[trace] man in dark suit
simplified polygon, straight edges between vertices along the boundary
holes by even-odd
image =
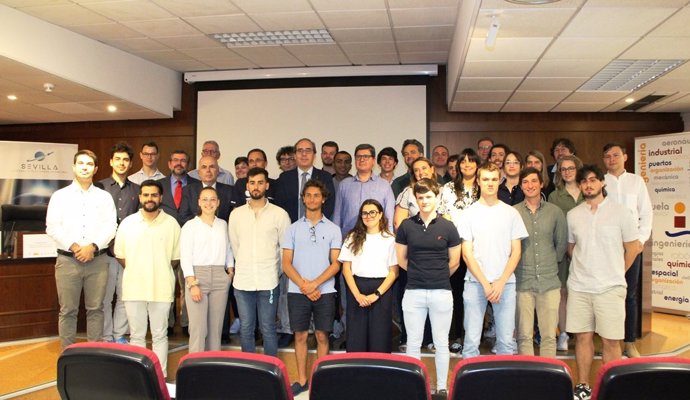
[[[194,218],[199,210],[198,201],[201,190],[205,187],[211,186],[216,189],[220,203],[217,216],[226,221],[228,220],[230,213],[236,205],[233,192],[233,187],[216,181],[219,170],[218,162],[213,156],[204,156],[199,161],[198,165],[199,175],[202,181],[195,181],[191,182],[183,189],[182,198],[179,214],[179,218],[182,223],[186,222]]]
[[[302,138],[295,144],[297,168],[292,170],[281,173],[276,183],[274,194],[276,204],[282,208],[289,214],[290,218],[293,223],[300,217],[304,215],[304,207],[300,195],[303,186],[302,179],[305,183],[310,179],[315,179],[324,183],[329,193],[323,208],[323,212],[326,218],[331,218],[334,210],[335,198],[335,191],[332,178],[328,172],[318,169],[313,166],[315,158],[315,146],[314,142],[306,138]]]
[[[163,187],[162,200],[160,208],[167,214],[173,216],[182,227],[182,222],[179,217],[179,211],[181,204],[182,196],[182,192],[189,182],[193,182],[197,180],[188,175],[187,170],[189,160],[189,156],[185,150],[174,150],[170,155],[168,166],[172,175],[159,180]]]
[[[161,194],[162,196],[160,208],[167,214],[175,218],[180,226],[184,225],[179,216],[179,211],[181,204],[183,190],[190,182],[200,182],[189,176],[187,170],[189,159],[188,153],[184,150],[173,150],[170,155],[168,165],[171,173],[169,177],[164,177],[159,180],[163,189]],[[184,300],[184,279],[181,268],[178,266],[175,270],[176,280],[180,291],[175,295],[175,300],[180,302],[181,306],[180,319],[180,324],[184,333],[188,335],[188,317]],[[168,336],[173,334],[176,317],[176,307],[174,301],[170,311],[168,321]]]

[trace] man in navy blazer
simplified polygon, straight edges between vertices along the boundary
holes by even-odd
[[[203,188],[207,186],[212,186],[216,189],[220,203],[217,215],[220,218],[227,221],[231,212],[234,208],[236,203],[234,200],[233,187],[216,181],[219,171],[218,161],[213,156],[204,156],[199,161],[198,166],[199,174],[201,181],[194,181],[190,183],[183,189],[181,206],[179,212],[179,218],[182,224],[192,219],[196,216],[199,209],[198,202],[200,193]]]
[[[178,180],[182,188],[186,187],[188,183],[198,181],[188,175],[187,170],[189,160],[189,156],[185,150],[174,150],[171,154],[168,162],[168,166],[171,172],[169,177],[162,178],[158,181],[162,184],[163,190],[162,194],[161,209],[167,214],[175,218],[182,227],[183,223],[179,217],[179,211],[181,204],[176,204],[174,196]]]
[[[332,178],[329,172],[318,169],[313,166],[316,154],[315,149],[315,143],[309,139],[303,138],[295,144],[297,168],[281,173],[276,183],[276,187],[274,193],[276,204],[282,208],[289,214],[290,218],[293,223],[305,213],[300,214],[300,209],[303,209],[300,191],[302,175],[306,173],[305,178],[305,182],[310,179],[315,179],[320,181],[325,184],[329,194],[323,206],[323,214],[330,220],[334,211],[335,199],[335,190]]]

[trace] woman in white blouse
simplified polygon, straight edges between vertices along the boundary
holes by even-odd
[[[222,325],[229,289],[234,273],[233,257],[229,242],[227,222],[215,216],[220,203],[216,191],[213,187],[205,187],[200,193],[198,202],[199,214],[183,226],[180,239],[181,265],[185,280],[185,297],[189,320],[189,353],[211,350],[220,350]]]
[[[347,235],[338,258],[342,263],[342,273],[348,287],[347,294],[348,337],[346,346],[348,352],[376,352],[391,353],[392,349],[391,336],[392,322],[391,318],[393,294],[390,289],[398,275],[398,269],[395,251],[395,236],[387,230],[388,223],[384,215],[382,205],[376,200],[366,199],[360,208],[359,217],[355,226]]]

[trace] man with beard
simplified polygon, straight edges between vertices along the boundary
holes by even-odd
[[[96,183],[96,186],[110,193],[116,206],[117,212],[117,225],[126,217],[138,211],[139,207],[139,186],[127,179],[127,174],[132,165],[133,149],[126,143],[120,143],[112,146],[110,164],[112,171],[111,176]],[[109,245],[108,250],[108,280],[105,295],[103,302],[104,317],[103,340],[109,342],[115,342],[123,344],[128,343],[124,336],[128,331],[128,323],[122,299],[122,282],[123,268],[117,261]],[[113,311],[112,303],[114,294],[117,294],[115,307]]]
[[[56,242],[58,255],[56,259],[55,278],[60,308],[58,330],[62,348],[75,343],[80,297],[83,287],[87,323],[87,336],[89,341],[101,341],[103,331],[103,302],[108,276],[108,264],[106,254],[106,248],[115,234],[117,223],[116,211],[112,197],[106,192],[92,185],[93,178],[98,168],[97,156],[91,150],[80,150],[75,154],[73,168],[75,179],[70,185],[57,191],[52,195],[48,206],[46,220],[46,232]]]
[[[579,380],[574,391],[574,399],[588,399],[592,396],[589,380],[594,353],[593,336],[595,332],[601,337],[603,348],[602,360],[604,364],[622,358],[620,342],[624,337],[625,323],[626,273],[641,250],[636,222],[629,209],[606,197],[604,173],[596,165],[585,165],[576,174],[585,201],[567,213],[568,231],[568,250],[572,258],[567,284],[568,296],[566,330],[576,335],[576,360]]]
[[[147,321],[150,326],[154,352],[160,360],[164,376],[166,377],[168,349],[167,327],[169,309],[174,297],[175,278],[173,268],[179,263],[180,253],[178,245],[181,230],[176,220],[160,210],[162,187],[161,183],[153,180],[147,180],[141,183],[139,198],[142,207],[139,212],[124,219],[121,223],[116,236],[114,252],[119,262],[125,269],[123,279],[123,298],[130,327],[130,344],[146,347]]]
[[[267,159],[265,151],[258,148],[253,148],[247,154],[247,165],[249,169],[258,168],[266,169],[267,165]],[[237,180],[234,186],[234,198],[237,206],[244,205],[250,196],[247,186],[248,177]],[[276,186],[276,180],[269,178],[268,181],[268,187],[266,197],[269,201],[273,202],[274,196],[273,192]]]
[[[339,151],[339,147],[337,143],[333,141],[327,141],[322,144],[321,150],[322,170],[335,175],[336,171],[334,166],[335,156]]]
[[[243,352],[255,352],[255,330],[257,315],[264,343],[264,354],[277,356],[276,316],[279,292],[279,277],[281,269],[280,249],[280,240],[290,224],[290,218],[282,208],[268,202],[265,194],[269,188],[268,173],[265,169],[256,167],[249,170],[246,187],[250,197],[247,203],[235,209],[230,216],[228,227],[230,240],[235,260],[235,275],[233,283],[240,318],[241,348]]]

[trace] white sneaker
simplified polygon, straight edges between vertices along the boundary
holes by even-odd
[[[568,351],[569,347],[569,337],[567,333],[566,332],[562,332],[558,337],[557,342],[557,350],[560,351]]]
[[[236,317],[231,326],[229,330],[230,335],[235,335],[239,333],[240,329],[240,319]]]

